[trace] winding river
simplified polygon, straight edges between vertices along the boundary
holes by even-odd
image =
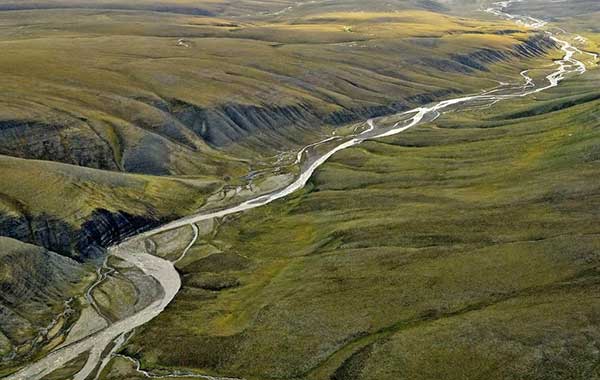
[[[228,215],[263,206],[287,196],[304,187],[317,168],[318,168],[337,152],[360,144],[366,140],[390,136],[400,133],[421,123],[435,120],[442,112],[457,107],[487,104],[492,105],[499,101],[527,96],[556,86],[569,74],[583,74],[586,70],[585,64],[574,57],[578,55],[593,54],[584,52],[546,30],[547,35],[560,47],[564,54],[562,59],[555,61],[556,70],[546,76],[547,83],[536,86],[532,78],[528,76],[527,71],[520,73],[526,82],[514,88],[505,83],[501,83],[501,87],[484,93],[441,101],[428,106],[417,107],[398,115],[402,120],[391,126],[383,127],[377,126],[374,120],[367,120],[367,129],[350,137],[331,137],[302,149],[297,155],[296,164],[302,165],[302,170],[296,179],[289,185],[277,191],[251,199],[237,205],[217,211],[192,215],[139,235],[109,249],[109,254],[118,258],[142,270],[146,275],[154,277],[162,287],[162,297],[135,314],[111,324],[107,327],[80,340],[59,348],[7,378],[7,380],[33,380],[40,379],[58,369],[83,354],[88,353],[86,364],[75,376],[74,380],[86,380],[97,379],[101,371],[126,340],[126,336],[134,329],[146,323],[159,315],[172,300],[180,289],[181,281],[173,263],[147,253],[143,243],[146,238],[162,232],[188,226],[193,229],[194,237],[181,255],[180,260],[194,243],[198,236],[197,222]],[[495,3],[485,11],[497,16],[516,22],[531,28],[542,28],[546,22],[532,17],[510,14],[505,11],[511,3],[520,0],[509,0]],[[308,150],[334,141],[338,142],[330,150],[310,160],[306,160]],[[149,373],[139,371],[144,377],[152,377]],[[209,380],[215,377],[195,375]],[[502,91],[509,92],[505,94],[497,94]]]

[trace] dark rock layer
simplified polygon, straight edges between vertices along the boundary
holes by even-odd
[[[358,99],[352,105],[338,106],[336,111],[326,112],[309,103],[299,103],[282,106],[269,104],[255,105],[229,103],[214,107],[203,107],[176,99],[136,99],[140,106],[151,107],[162,115],[162,120],[150,122],[142,117],[137,117],[130,121],[143,130],[144,136],[130,141],[118,141],[123,151],[114,152],[111,144],[103,140],[85,119],[65,117],[54,124],[43,123],[36,121],[20,121],[10,120],[0,121],[0,154],[24,158],[49,160],[108,170],[122,170],[133,173],[160,175],[176,174],[178,157],[173,156],[175,149],[185,150],[195,157],[199,156],[194,136],[215,148],[219,149],[241,144],[252,151],[259,149],[263,151],[278,150],[284,144],[303,144],[299,136],[306,135],[305,131],[314,131],[321,125],[341,125],[372,117],[381,116],[404,110],[408,107],[430,102],[453,93],[452,88],[420,94],[385,104],[363,103]],[[543,55],[557,46],[548,36],[540,34],[526,40],[511,49],[498,50],[483,47],[468,54],[455,54],[446,58],[430,57],[407,63],[436,69],[442,72],[454,72],[468,74],[478,71],[487,71],[491,64],[518,58],[530,58]],[[116,156],[122,156],[122,162],[116,163]]]
[[[2,120],[0,124],[0,154],[16,157],[32,159],[49,160],[88,167],[109,170],[117,170],[119,166],[114,162],[113,152],[109,145],[99,137],[94,131],[81,121],[65,120],[52,124],[37,121],[17,120]]]
[[[448,59],[432,58],[434,57],[425,58],[415,63],[429,66],[437,69],[441,71],[453,72],[466,74],[478,71],[488,71],[487,67],[491,64],[509,60],[515,58],[532,58],[541,56],[547,53],[548,51],[557,47],[556,43],[544,35],[537,35],[517,45],[513,50],[504,50],[502,51],[489,48],[480,49],[468,54],[454,54]]]
[[[138,216],[123,212],[110,212],[101,208],[94,212],[91,217],[77,229],[49,215],[41,215],[33,217],[22,215],[17,216],[0,214],[0,236],[5,236],[28,243],[43,247],[49,250],[80,261],[97,260],[103,256],[105,248],[128,237],[140,232],[161,224],[164,220],[150,216]]]
[[[82,224],[81,228],[76,232],[75,243],[76,252],[79,252],[81,259],[94,259],[102,255],[105,248],[129,237],[164,223],[167,219],[161,219],[150,216],[143,216],[133,215],[126,212],[111,212],[103,209],[99,209],[94,212],[89,220]]]

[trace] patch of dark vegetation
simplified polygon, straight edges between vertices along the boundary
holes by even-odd
[[[381,241],[380,246],[401,246],[415,248],[421,248],[441,246],[445,246],[468,243],[469,237],[461,237],[449,234],[421,233],[416,233],[412,231],[409,233],[398,232],[401,231],[406,231],[406,227],[402,225],[395,225],[384,231],[380,232],[380,236],[374,237],[373,232],[380,227],[358,228],[347,230],[337,230],[331,233],[332,239],[341,242],[340,249],[359,248],[367,248],[373,244],[374,240]]]
[[[596,162],[600,161],[600,144],[595,144],[584,150],[583,155],[583,161],[586,162]]]
[[[186,266],[182,271],[184,274],[195,273],[219,273],[231,271],[238,271],[246,269],[251,265],[251,260],[232,252],[227,252],[223,253],[216,253],[196,261]]]
[[[157,356],[156,365],[151,369],[154,373],[162,366],[168,367],[199,368],[221,368],[235,356],[244,339],[243,335],[237,334],[230,336],[210,337],[212,336],[199,336],[193,333],[172,335],[167,330],[165,333],[155,337],[159,341],[173,348],[167,351],[161,350],[156,350]],[[137,359],[141,359],[135,343],[136,337],[133,337],[133,344],[127,346],[124,353],[126,355]],[[151,349],[148,351],[155,351]]]
[[[550,113],[573,107],[582,104],[600,99],[600,92],[587,93],[589,94],[573,96],[545,102],[543,104],[532,107],[525,110],[505,115],[502,115],[495,118],[496,120],[507,119],[517,119],[541,115]]]
[[[493,34],[501,35],[505,35],[519,33],[522,31],[515,29],[506,29],[502,30],[494,31]]]
[[[213,291],[220,291],[233,288],[240,286],[240,281],[235,277],[229,275],[205,273],[198,273],[196,274],[192,274],[185,276],[183,280],[184,286],[189,287],[203,289]]]
[[[367,362],[372,350],[372,345],[367,345],[354,353],[342,363],[342,364],[333,374],[330,379],[333,380],[352,380],[359,379],[363,369],[365,363]]]
[[[195,303],[217,299],[218,293],[214,291],[200,288],[190,287],[186,287],[184,286],[178,294],[177,297],[181,301],[177,306],[179,311],[188,311],[192,312],[197,309]]]
[[[540,357],[535,363],[529,372],[522,378],[526,380],[577,380],[596,379],[600,374],[597,363],[600,359],[598,352],[598,345],[591,336],[589,340],[572,337],[568,337],[562,345],[559,350],[549,348],[541,350]]]

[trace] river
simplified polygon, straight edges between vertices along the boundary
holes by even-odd
[[[353,136],[344,138],[338,137],[330,137],[322,141],[309,145],[298,152],[296,163],[302,166],[307,150],[334,141],[339,142],[326,152],[304,163],[299,175],[291,184],[277,191],[251,199],[237,205],[213,212],[194,214],[131,238],[120,244],[109,249],[109,254],[119,258],[137,267],[147,275],[155,278],[163,288],[162,297],[134,315],[118,321],[99,331],[81,340],[59,348],[38,361],[28,365],[16,373],[7,377],[6,380],[37,380],[51,373],[82,354],[88,353],[87,364],[75,375],[74,380],[88,380],[96,378],[112,356],[125,341],[126,335],[136,328],[158,316],[173,299],[180,289],[181,281],[173,263],[147,253],[143,241],[150,236],[166,231],[190,225],[194,230],[194,237],[183,254],[188,250],[198,236],[198,232],[194,224],[200,221],[217,218],[263,206],[289,195],[303,188],[316,170],[337,152],[358,145],[367,140],[381,138],[394,135],[440,116],[443,111],[458,106],[464,107],[472,105],[493,104],[499,101],[523,97],[555,87],[569,74],[583,74],[586,70],[585,64],[574,57],[578,54],[586,54],[566,41],[560,39],[549,31],[545,31],[564,53],[563,59],[555,61],[556,69],[546,77],[546,83],[536,86],[525,70],[521,74],[526,82],[516,88],[510,87],[511,93],[502,94],[496,89],[476,95],[459,97],[412,109],[401,114],[402,120],[394,125],[386,127],[378,127],[375,120],[367,120],[367,129]],[[496,2],[486,11],[499,17],[511,20],[534,29],[538,29],[547,25],[544,21],[533,17],[510,14],[506,11],[510,4],[518,0]],[[205,379],[216,379],[206,375]],[[147,373],[139,372],[149,378]]]

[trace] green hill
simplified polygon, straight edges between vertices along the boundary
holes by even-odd
[[[381,141],[372,141],[339,153],[316,173],[309,188],[285,200],[224,221],[213,234],[201,241],[180,266],[185,286],[169,309],[137,334],[125,352],[140,358],[145,368],[190,368],[221,375],[258,379],[270,378],[293,379],[506,379],[589,379],[597,377],[598,303],[598,183],[589,179],[599,176],[598,91],[595,84],[600,74],[597,70],[580,79],[567,82],[551,92],[481,110],[449,114],[432,123]],[[237,285],[217,291],[206,284],[209,277]],[[587,100],[573,105],[571,93],[586,94]],[[565,107],[545,108],[563,103]]]

